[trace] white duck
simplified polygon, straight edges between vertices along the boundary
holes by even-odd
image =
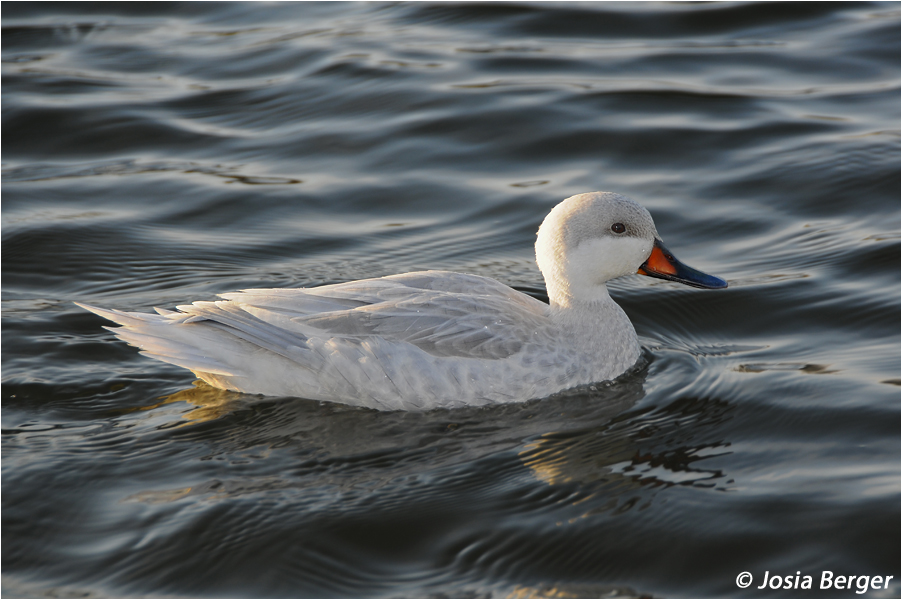
[[[537,263],[545,278],[550,306],[487,277],[439,271],[417,272],[306,289],[253,289],[220,295],[223,300],[178,306],[176,311],[155,309],[159,314],[130,313],[79,305],[124,327],[111,329],[119,338],[142,349],[142,354],[185,368],[213,386],[241,392],[281,396],[297,396],[386,410],[414,410],[521,401],[544,397],[567,388],[616,378],[636,363],[641,353],[636,333],[625,312],[609,297],[605,281],[636,272],[703,288],[726,288],[727,282],[682,265],[662,245],[649,212],[629,198],[608,191],[574,195],[555,207],[540,226],[536,246]]]

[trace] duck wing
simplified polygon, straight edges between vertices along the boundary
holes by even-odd
[[[535,348],[551,334],[547,306],[496,281],[482,277],[441,272],[422,272],[306,289],[252,289],[222,295],[224,300],[177,306],[177,311],[158,309],[156,314],[115,311],[84,305],[80,306],[123,326],[111,329],[119,338],[141,349],[143,354],[190,370],[218,387],[272,395],[303,395],[327,399],[344,398],[346,402],[395,409],[399,397],[413,407],[425,397],[439,397],[442,386],[461,381],[458,371],[464,365],[456,359],[475,359],[472,367],[487,367],[485,361],[504,359]],[[435,370],[447,358],[447,372]],[[289,361],[266,357],[268,351]],[[369,392],[372,402],[359,400]],[[293,364],[300,368],[286,372]]]
[[[195,303],[177,308],[188,318],[207,319],[236,330],[235,334],[249,341],[262,340],[258,345],[274,351],[297,360],[296,347],[308,338],[361,338],[375,336],[390,342],[409,344],[433,356],[481,359],[503,359],[515,354],[547,325],[547,305],[489,278],[439,271],[429,271],[306,289],[254,289],[222,295],[225,301]]]

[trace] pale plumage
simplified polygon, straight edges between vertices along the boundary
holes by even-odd
[[[551,304],[545,304],[487,277],[439,271],[418,272],[307,289],[255,289],[221,295],[223,300],[178,306],[176,312],[156,309],[159,314],[128,313],[79,305],[123,326],[112,330],[118,337],[142,349],[143,354],[189,369],[213,386],[245,392],[311,398],[387,410],[413,410],[529,400],[582,384],[612,379],[637,362],[640,350],[635,332],[623,310],[608,296],[604,281],[621,275],[639,272],[703,287],[726,287],[724,282],[681,266],[660,244],[650,216],[641,206],[620,195],[597,192],[572,197],[556,207],[541,226],[536,246],[539,265],[545,276]],[[671,269],[653,265],[654,251],[667,256]]]

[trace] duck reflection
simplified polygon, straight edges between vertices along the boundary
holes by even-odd
[[[253,462],[275,460],[283,464],[277,481],[250,471],[236,478],[201,481],[190,490],[171,490],[156,500],[179,498],[188,493],[239,495],[263,489],[291,489],[378,490],[389,482],[418,481],[422,476],[434,482],[459,478],[462,464],[476,477],[484,467],[496,473],[499,487],[528,475],[559,491],[542,501],[570,507],[557,514],[561,523],[604,512],[620,512],[648,505],[659,490],[677,485],[726,489],[731,483],[720,469],[706,466],[706,460],[728,452],[729,442],[711,436],[718,423],[730,418],[731,405],[718,399],[682,398],[662,406],[636,406],[645,396],[645,368],[612,382],[569,391],[546,399],[515,404],[424,412],[384,412],[293,398],[265,398],[224,391],[201,382],[138,410],[148,411],[183,401],[194,407],[155,427],[169,429],[231,417],[214,428],[205,427],[179,438],[203,440],[216,456],[227,461]],[[422,497],[442,493],[440,484],[435,490],[417,492]]]
[[[114,414],[128,414],[155,410],[168,405],[183,402],[197,407],[180,415],[178,420],[162,425],[161,428],[174,427],[179,427],[191,424],[216,420],[246,405],[249,397],[245,394],[215,388],[200,380],[195,380],[192,387],[160,398],[158,402],[143,406],[117,410]]]
[[[730,418],[732,407],[722,400],[701,398],[682,398],[664,406],[644,408],[622,412],[608,421],[578,431],[545,433],[526,445],[520,453],[521,460],[533,473],[536,478],[550,485],[560,487],[573,486],[576,498],[572,500],[573,505],[585,504],[586,510],[570,521],[609,511],[623,512],[635,507],[646,508],[659,490],[675,486],[703,487],[726,491],[733,482],[718,468],[706,468],[702,461],[727,454],[730,442],[720,439],[709,439],[705,433],[714,429],[714,425]]]

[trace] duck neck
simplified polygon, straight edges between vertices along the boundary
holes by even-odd
[[[548,285],[552,319],[570,344],[584,352],[599,358],[599,369],[591,378],[597,380],[608,379],[622,373],[639,359],[640,349],[634,326],[624,311],[610,296],[604,283],[592,287],[592,294],[575,294],[566,289]]]
[[[571,310],[590,309],[596,306],[609,304],[613,302],[604,283],[587,286],[576,286],[569,282],[563,282],[550,276],[546,281],[546,288],[548,293],[550,305],[554,308],[566,311]]]

